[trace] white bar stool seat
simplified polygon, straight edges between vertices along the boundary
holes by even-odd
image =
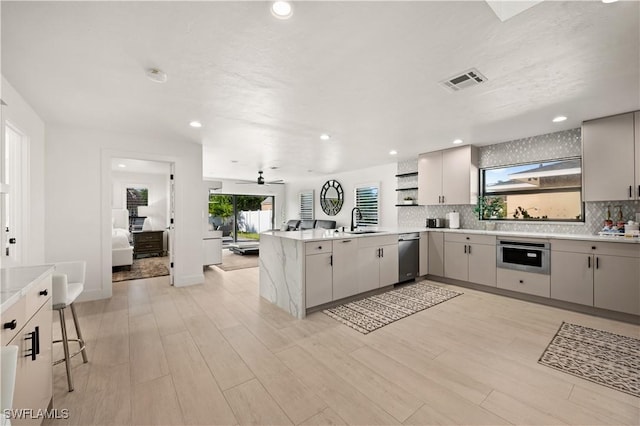
[[[54,361],[53,366],[65,362],[69,392],[74,390],[72,379],[70,362],[71,358],[82,353],[83,362],[88,363],[84,339],[83,339],[75,309],[74,301],[83,291],[86,273],[86,262],[82,261],[77,261],[73,262],[64,262],[55,264],[55,272],[52,278],[52,299],[53,309],[59,312],[62,336],[62,340],[54,340],[53,343],[63,343],[64,358]],[[72,339],[68,338],[65,317],[65,311],[66,307],[70,307],[76,331],[77,339]],[[70,354],[68,341],[74,341],[79,343],[79,349],[76,353]]]

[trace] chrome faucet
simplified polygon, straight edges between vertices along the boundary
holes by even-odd
[[[354,212],[357,212],[358,216],[356,220],[360,220],[362,219],[362,215],[361,211],[358,207],[354,207],[352,210],[351,215],[351,220],[350,231],[354,231],[356,227],[354,219]]]

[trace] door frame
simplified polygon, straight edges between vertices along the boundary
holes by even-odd
[[[19,205],[17,211],[21,213],[17,219],[18,227],[18,241],[17,248],[19,255],[16,262],[12,262],[9,257],[5,255],[5,249],[8,237],[4,231],[4,224],[6,219],[5,206],[8,198],[17,192],[17,188],[9,183],[8,188],[8,192],[3,195],[2,212],[0,215],[2,219],[0,230],[2,234],[2,253],[0,253],[1,262],[3,267],[19,266],[25,263],[29,257],[28,249],[29,251],[28,243],[30,240],[30,203],[31,193],[30,170],[30,157],[31,151],[30,146],[30,138],[21,128],[9,120],[4,120],[1,127],[3,146],[1,151],[3,164],[2,173],[6,173],[9,168],[9,164],[6,164],[5,159],[9,149],[6,134],[7,128],[19,135],[20,139],[19,147],[17,147],[19,160],[17,175],[19,175],[20,183],[18,198],[16,201]],[[3,176],[0,180],[6,183]]]
[[[95,299],[104,298],[109,298],[113,295],[112,268],[112,249],[111,232],[112,224],[111,220],[112,212],[112,175],[111,164],[113,158],[124,158],[168,163],[172,174],[175,169],[176,157],[146,153],[116,150],[107,149],[103,149],[101,155],[101,217],[100,222],[102,239],[101,244],[102,249],[101,264],[102,278],[101,295],[96,295]],[[173,225],[169,231],[169,241],[175,241],[175,231]],[[173,285],[173,270],[170,269],[169,283]],[[170,209],[174,209],[170,213],[172,217],[175,213],[175,203],[171,203]],[[173,260],[176,254],[172,252],[171,259]],[[170,250],[175,251],[175,243]],[[176,190],[174,186],[174,196]]]

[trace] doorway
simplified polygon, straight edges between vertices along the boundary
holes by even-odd
[[[1,180],[7,185],[8,190],[4,197],[2,213],[2,267],[20,266],[26,260],[25,243],[28,239],[27,233],[29,229],[28,219],[30,190],[29,183],[29,141],[27,136],[16,127],[6,121],[4,128],[4,175]]]
[[[222,243],[224,248],[243,243],[258,242],[260,233],[274,228],[274,209],[275,197],[271,195],[254,195],[222,194],[210,192],[209,197],[209,229],[222,231]]]
[[[112,276],[112,283],[140,279],[167,276],[169,283],[173,285],[173,221],[175,209],[172,180],[172,163],[161,161],[113,157],[111,163],[112,256],[111,268]]]

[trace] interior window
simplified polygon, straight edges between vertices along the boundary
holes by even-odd
[[[379,184],[368,184],[364,185],[357,185],[355,189],[355,207],[359,208],[362,214],[362,219],[358,221],[358,225],[378,225],[379,221]]]
[[[559,221],[584,221],[584,212],[581,196],[581,159],[577,157],[557,160],[481,169],[481,195],[477,209],[480,219],[488,219],[544,221],[548,220]]]

